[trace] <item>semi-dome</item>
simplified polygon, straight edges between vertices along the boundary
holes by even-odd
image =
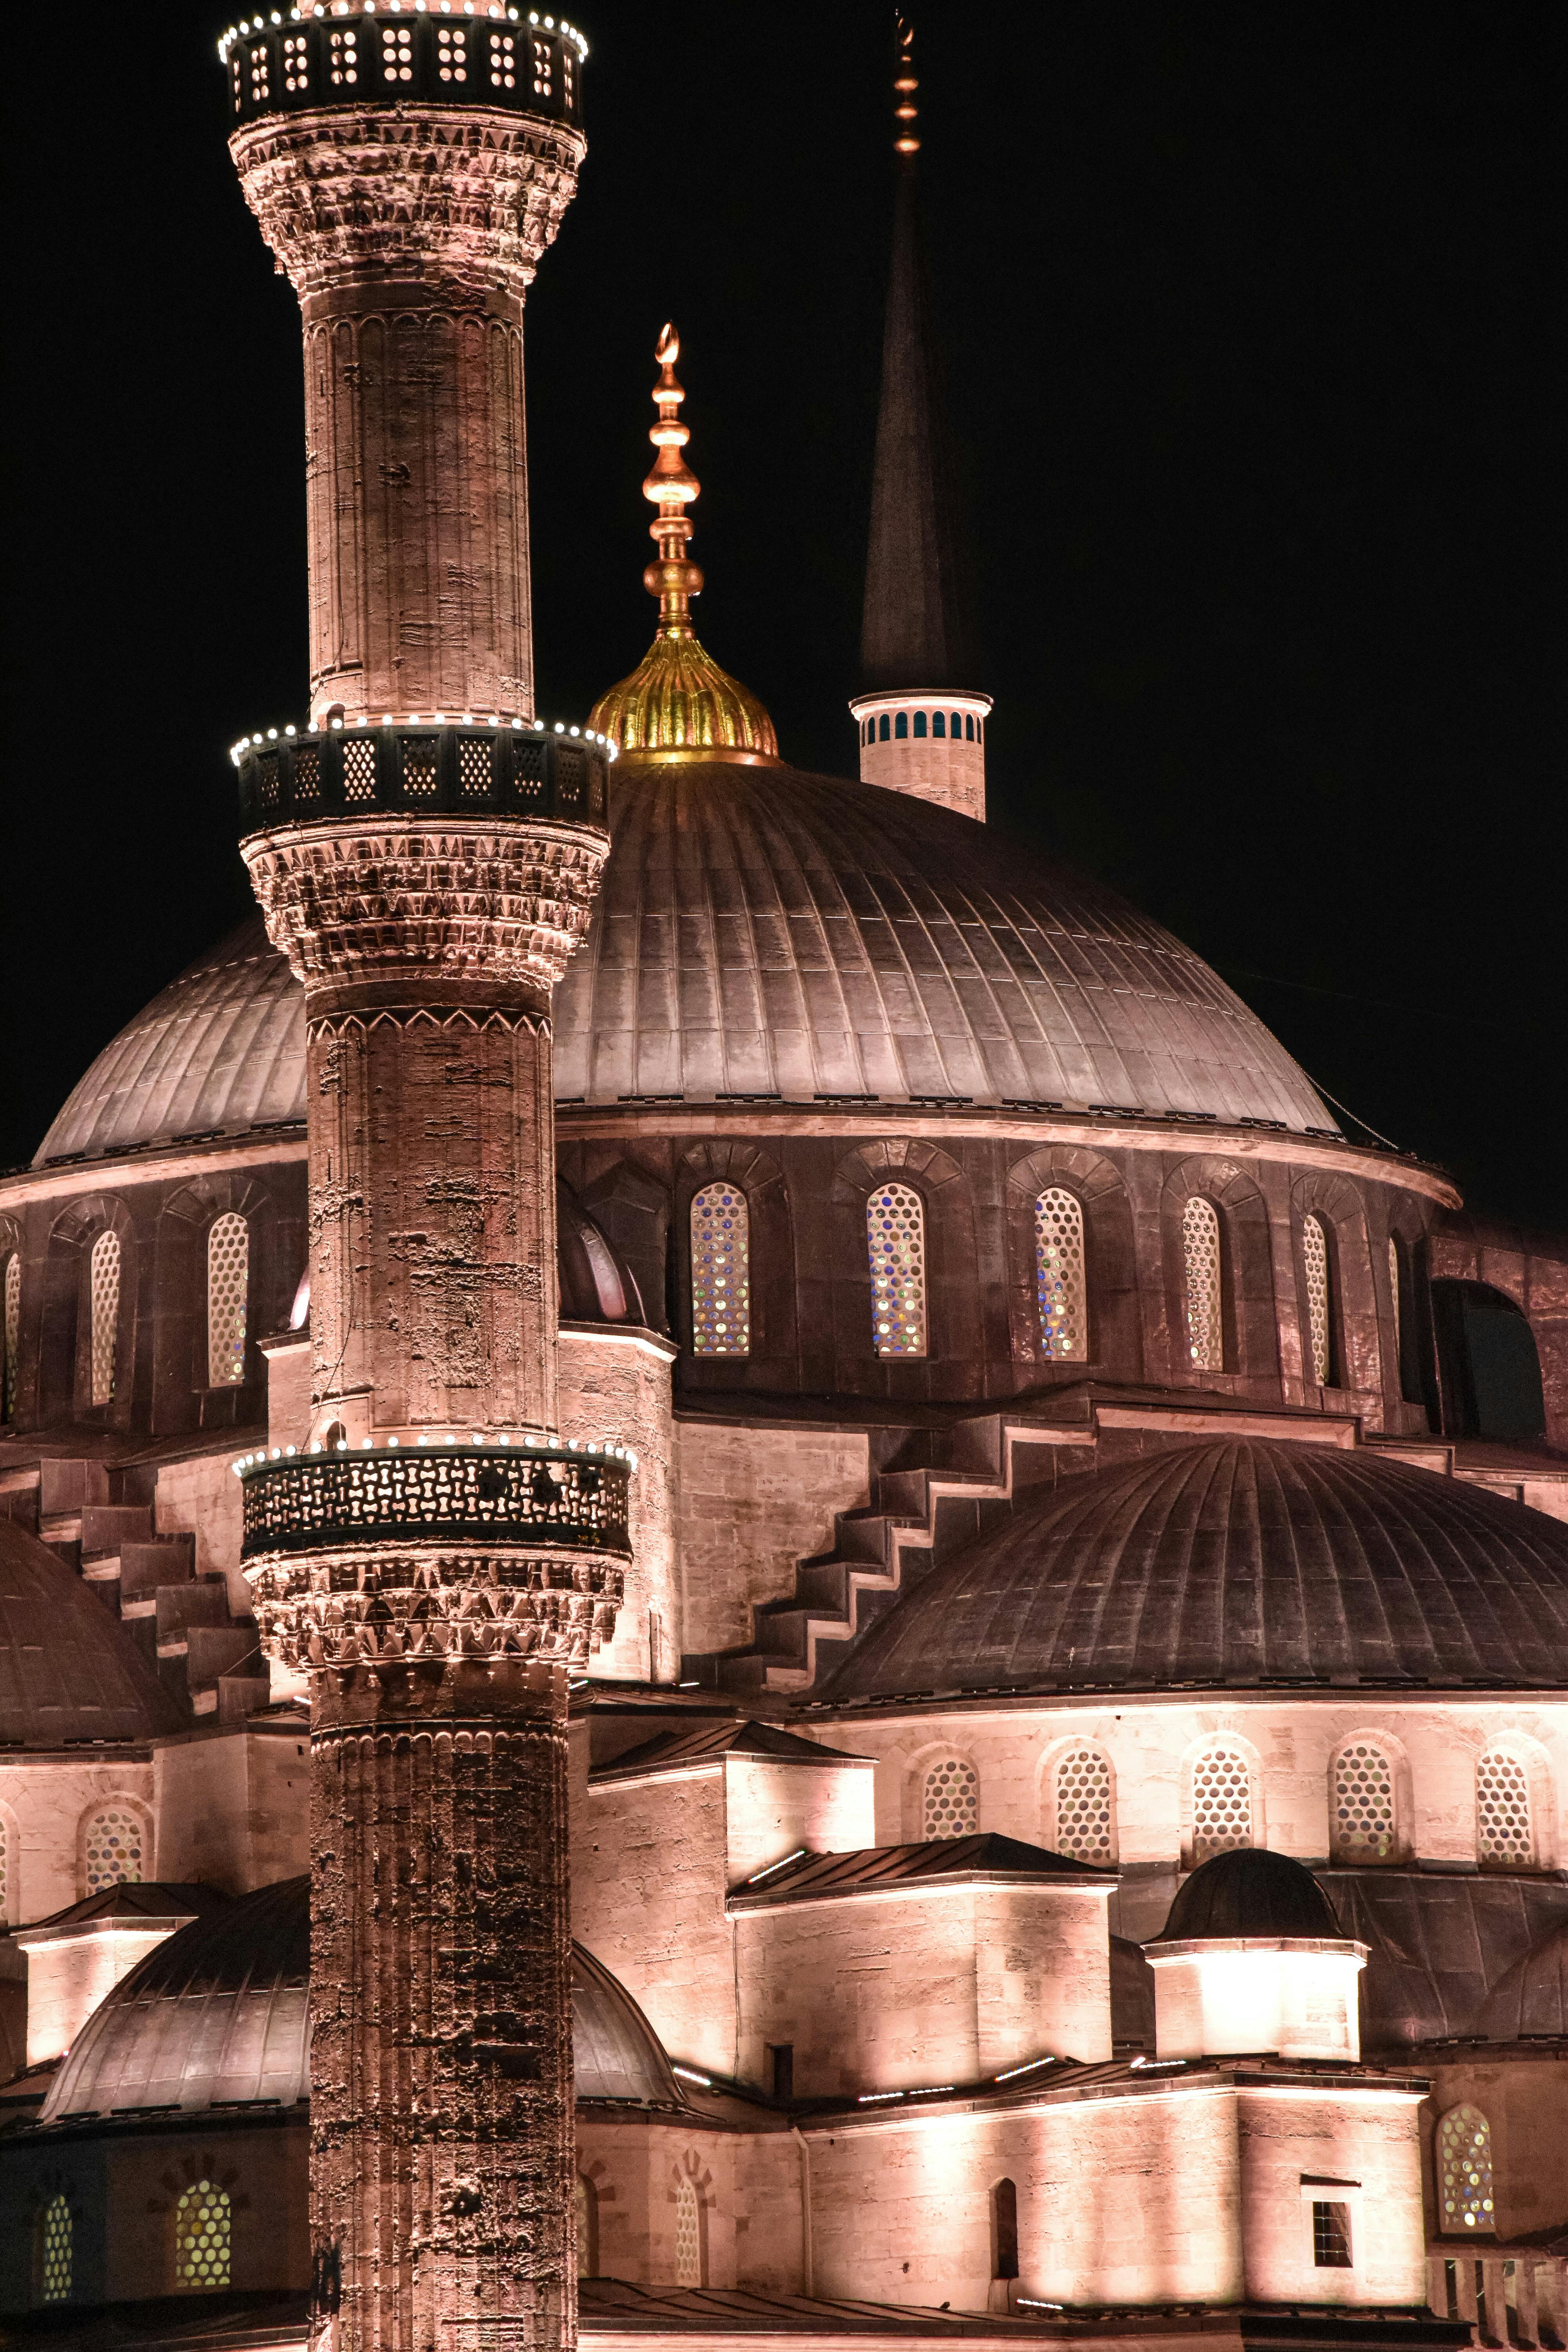
[[[0,1517],[0,1747],[47,1749],[86,1741],[139,1741],[187,1727],[188,1719],[143,1656],[131,1631],[55,1553],[7,1518]]]
[[[288,2106],[309,2095],[310,1879],[303,1874],[244,1895],[167,1938],[118,1984],[85,2024],[55,2077],[39,2117],[46,2124],[75,2116],[156,2109],[200,2110],[216,2104],[264,2100]],[[642,2011],[615,1977],[581,1946],[574,1944],[572,1960],[575,2088],[578,2097],[676,2105],[680,2096],[668,2057]]]
[[[1341,1940],[1343,1932],[1323,1889],[1310,1870],[1292,1857],[1265,1849],[1244,1848],[1215,1855],[1194,1870],[1178,1892],[1157,1942],[1277,1937]]]
[[[1561,1686],[1568,1678],[1568,1526],[1464,1482],[1340,1446],[1221,1439],[1189,1444],[1067,1480],[920,1582],[856,1643],[825,1687],[832,1702],[967,1691],[1368,1683]]]
[[[1568,1922],[1545,1936],[1522,1955],[1500,1980],[1476,2021],[1474,2030],[1489,2042],[1513,2042],[1522,2038],[1568,2038]]]

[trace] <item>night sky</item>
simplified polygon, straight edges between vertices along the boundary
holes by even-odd
[[[1563,220],[1563,7],[1535,5],[1048,3],[1026,8],[946,5],[919,13],[923,192],[982,598],[993,823],[1107,877],[1208,957],[1356,1120],[1455,1171],[1479,1212],[1543,1224],[1568,1223],[1562,626],[1561,394],[1552,354]],[[174,973],[248,909],[226,747],[237,733],[305,712],[302,429],[296,305],[244,206],[226,152],[219,6],[162,1],[84,16],[66,85],[9,89],[13,732],[5,793],[8,1045],[0,1164],[25,1160],[91,1055]],[[666,316],[680,327],[708,648],[763,696],[796,764],[847,774],[889,218],[889,11],[582,0],[590,146],[579,194],[531,296],[529,360],[539,708],[570,720],[641,656],[654,617],[642,588],[652,343]]]

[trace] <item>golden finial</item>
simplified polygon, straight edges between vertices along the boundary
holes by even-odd
[[[686,556],[693,528],[686,510],[700,488],[684,457],[690,433],[677,414],[686,395],[674,372],[680,341],[672,322],[665,324],[654,353],[661,372],[652,395],[659,415],[648,436],[658,454],[642,489],[658,512],[649,532],[660,553],[643,572],[645,588],[659,600],[659,625],[653,645],[636,672],[603,695],[590,715],[589,727],[612,738],[624,756],[679,761],[774,761],[778,746],[770,717],[758,699],[712,661],[694,635],[689,600],[703,589],[703,572]]]
[[[921,142],[913,132],[919,113],[913,98],[919,85],[913,72],[912,51],[914,30],[912,24],[900,16],[896,19],[895,119],[899,127],[894,141],[895,152],[901,155],[912,155],[919,151]]]

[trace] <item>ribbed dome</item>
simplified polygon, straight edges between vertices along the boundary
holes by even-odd
[[[1568,1528],[1528,1507],[1456,1480],[1336,1446],[1217,1439],[1068,1479],[920,1583],[853,1646],[826,1687],[835,1700],[968,1690],[1360,1682],[1560,1685],[1568,1679]]]
[[[188,1719],[144,1658],[132,1633],[58,1555],[8,1519],[0,1517],[0,1745],[37,1749],[83,1741],[139,1741],[187,1727]]]
[[[286,2106],[309,2095],[310,1880],[303,1875],[257,1890],[174,1935],[125,1977],[88,2021],[53,2081],[39,2118],[46,2124],[71,2115],[164,2107],[204,2109],[219,2101],[273,2100]],[[573,1945],[574,2054],[577,2096],[679,2105],[668,2059],[639,2008],[614,1976],[579,1945]]]
[[[778,744],[771,718],[756,696],[719,667],[689,630],[660,630],[637,670],[605,692],[590,713],[589,727],[608,736],[625,752],[703,750],[755,759],[776,760]]]
[[[765,766],[628,761],[614,770],[613,846],[589,936],[556,996],[555,1077],[558,1098],[614,1106],[626,1097],[826,1096],[1080,1103],[1334,1129],[1305,1075],[1239,999],[1188,949],[1100,884],[943,809],[882,788]],[[305,1118],[302,996],[255,919],[180,978],[97,1058],[54,1124],[37,1156],[119,1148]]]
[[[1310,1869],[1289,1856],[1262,1849],[1247,1848],[1215,1855],[1193,1873],[1177,1894],[1157,1943],[1192,1940],[1279,1937],[1340,1940],[1343,1933],[1324,1891]]]

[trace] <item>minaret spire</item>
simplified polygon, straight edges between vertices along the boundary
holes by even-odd
[[[861,640],[861,690],[850,706],[860,726],[862,777],[984,818],[984,721],[991,702],[978,688],[971,587],[942,394],[930,286],[920,225],[916,158],[920,151],[912,23],[897,20],[894,78],[894,216]]]

